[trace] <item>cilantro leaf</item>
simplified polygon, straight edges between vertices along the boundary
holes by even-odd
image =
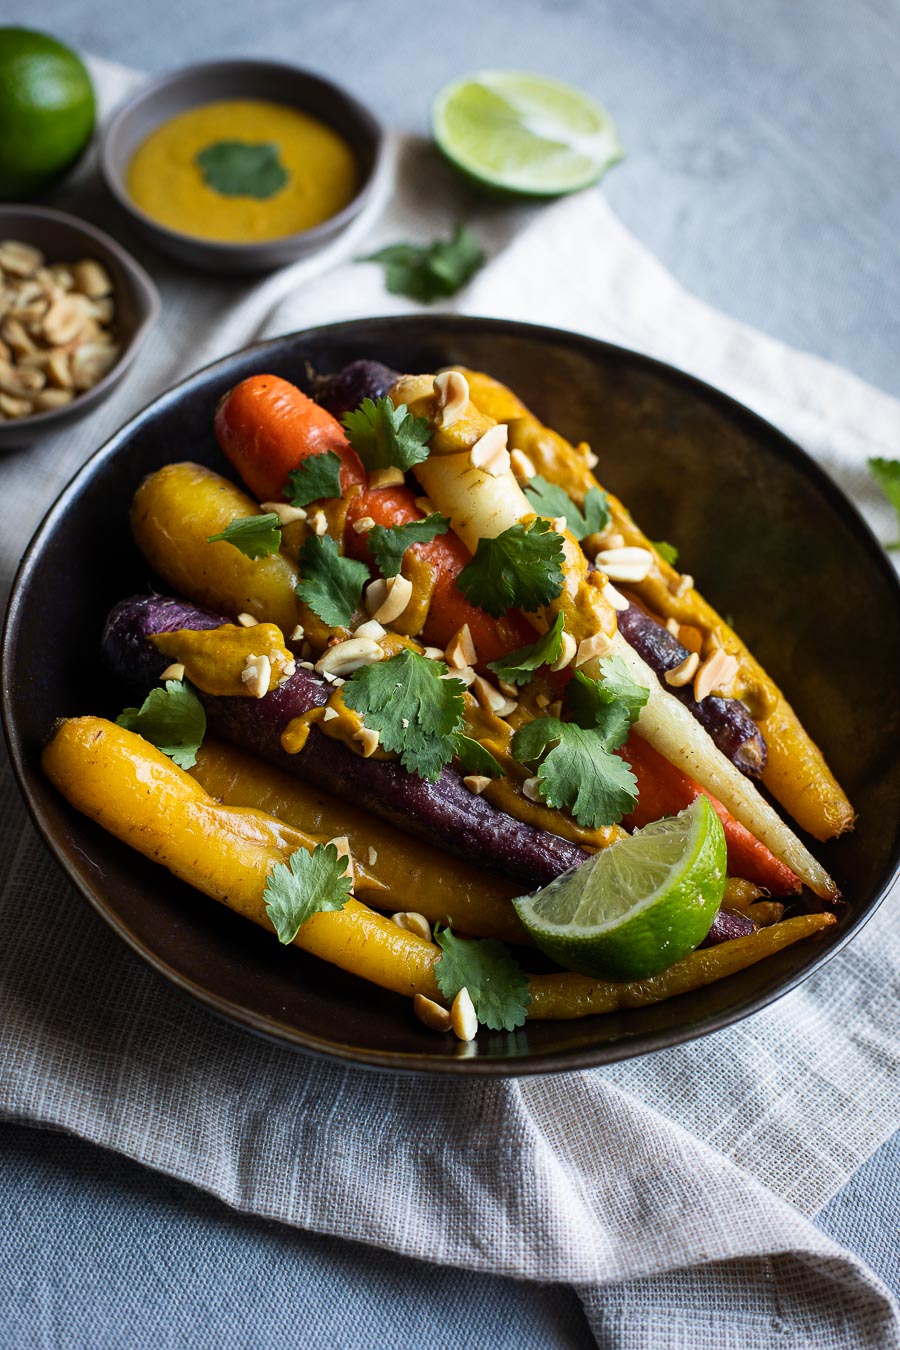
[[[208,538],[208,542],[224,541],[230,543],[252,560],[277,553],[281,544],[281,525],[278,515],[273,512],[232,520],[225,530]]]
[[[567,706],[578,724],[587,729],[597,727],[605,719],[603,709],[617,703],[622,704],[626,709],[630,722],[634,722],[649,698],[649,690],[634,680],[626,664],[621,657],[613,655],[602,659],[600,663],[601,680],[590,679],[584,672],[576,670],[566,692]]]
[[[436,240],[428,245],[401,243],[388,246],[356,261],[381,263],[385,270],[385,286],[390,293],[404,295],[424,303],[455,294],[484,264],[485,256],[471,232],[460,225],[448,241]]]
[[[370,578],[369,568],[363,563],[341,556],[336,541],[330,536],[310,535],[304,542],[299,554],[298,562],[301,579],[296,588],[297,595],[330,627],[346,627],[360,602],[363,587]]]
[[[552,807],[568,809],[579,824],[590,829],[611,825],[633,809],[638,797],[636,780],[628,764],[606,748],[604,734],[598,729],[587,729],[549,717],[541,717],[521,727],[513,738],[511,749],[515,758],[524,764],[541,761],[537,773],[539,794]]]
[[[552,627],[534,643],[516,650],[504,657],[488,663],[488,667],[502,679],[517,685],[524,685],[530,683],[534,676],[534,672],[542,665],[550,665],[559,659],[562,649],[562,637],[564,626],[564,615],[559,612]]]
[[[350,444],[370,472],[394,466],[406,473],[413,465],[421,462],[428,457],[427,445],[432,435],[428,419],[413,416],[403,403],[395,409],[390,399],[386,396],[375,402],[369,398],[364,399],[358,408],[345,414],[342,420]]]
[[[444,765],[457,753],[456,734],[462,725],[464,684],[456,678],[444,679],[448,669],[443,663],[430,660],[409,649],[405,649],[387,660],[362,667],[351,675],[342,688],[343,703],[361,715],[366,726],[378,731],[382,748],[391,753],[399,753],[404,769],[430,781],[438,779]]]
[[[341,462],[340,457],[332,450],[308,456],[297,468],[289,473],[285,493],[293,506],[302,508],[314,501],[341,496],[341,482],[340,478]]]
[[[670,566],[674,566],[678,559],[679,553],[679,549],[664,539],[659,541],[651,541],[652,546],[656,551]]]
[[[527,525],[515,524],[494,538],[480,538],[474,556],[459,574],[456,584],[469,601],[498,618],[512,607],[533,610],[557,597],[563,587],[564,540],[553,530],[549,521],[538,518]]]
[[[881,457],[873,457],[868,460],[869,469],[875,481],[896,511],[900,522],[900,460]],[[900,549],[900,539],[886,546],[890,550]]]
[[[605,528],[610,519],[606,493],[593,486],[589,489],[580,508],[562,487],[551,483],[538,475],[531,479],[525,487],[525,494],[537,514],[552,519],[562,516],[566,517],[567,529],[580,540]]]
[[[430,542],[436,537],[447,532],[450,526],[450,519],[438,513],[433,513],[422,519],[391,527],[376,525],[366,534],[368,545],[383,576],[387,578],[399,574],[406,550],[413,544]]]
[[[479,1022],[491,1029],[511,1031],[525,1022],[527,1008],[531,1000],[528,978],[503,942],[493,939],[462,939],[455,936],[449,928],[435,931],[435,940],[443,952],[434,967],[435,978],[445,998],[451,1002],[462,987],[467,989],[474,1005]]]
[[[503,776],[504,771],[502,766],[492,753],[476,740],[458,732],[454,738],[455,757],[459,762],[464,773],[484,775],[490,777],[498,777]]]
[[[280,191],[289,180],[289,175],[281,161],[277,143],[253,143],[237,140],[220,140],[207,146],[196,155],[196,162],[207,186],[226,197],[246,196],[262,200],[270,198]]]
[[[566,703],[575,721],[567,723],[551,717],[541,717],[518,729],[511,744],[511,752],[520,763],[540,763],[537,774],[540,794],[551,806],[569,809],[579,824],[593,829],[612,824],[632,810],[637,800],[637,784],[629,765],[613,752],[625,743],[630,729],[649,697],[649,690],[634,680],[625,662],[618,656],[608,656],[599,663],[603,679],[595,680],[576,670],[566,690]]]
[[[140,735],[173,760],[181,768],[187,770],[196,764],[198,751],[203,740],[206,728],[206,716],[204,708],[193,688],[186,682],[168,680],[163,688],[153,688],[140,708],[127,708],[116,719],[117,724]]]
[[[339,854],[333,843],[316,845],[311,852],[301,848],[292,853],[287,864],[278,863],[271,869],[264,892],[266,909],[281,943],[288,944],[293,942],[301,926],[317,912],[341,910],[351,895],[351,880],[347,873],[347,859]]]

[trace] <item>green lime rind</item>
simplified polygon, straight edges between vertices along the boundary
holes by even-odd
[[[513,901],[519,917],[537,946],[564,968],[597,978],[619,981],[638,980],[659,973],[695,949],[708,933],[723,898],[726,875],[726,843],[722,824],[707,798],[702,795],[677,816],[652,823],[595,855],[578,869],[570,871],[536,893]]]
[[[610,115],[602,106],[577,89],[561,82],[525,72],[495,70],[461,78],[441,90],[432,106],[432,130],[439,148],[454,165],[478,185],[506,195],[554,198],[595,184],[624,153]]]
[[[0,201],[34,196],[50,184],[76,160],[91,138],[95,121],[95,99],[92,81],[82,61],[74,52],[48,35],[23,28],[0,28]]]

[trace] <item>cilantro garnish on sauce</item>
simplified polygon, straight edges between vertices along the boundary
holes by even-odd
[[[310,535],[305,541],[299,553],[298,568],[301,578],[296,587],[296,593],[328,627],[347,627],[360,602],[363,588],[370,576],[369,569],[365,564],[341,555],[336,542],[331,536]]]
[[[534,643],[516,650],[503,657],[488,663],[488,667],[502,679],[517,685],[529,684],[540,666],[551,665],[559,659],[562,649],[562,638],[564,627],[564,615],[559,612],[552,627]]]
[[[265,907],[281,943],[288,944],[294,941],[301,926],[317,912],[341,910],[351,896],[351,880],[347,873],[347,858],[339,855],[334,843],[316,845],[311,852],[301,848],[292,853],[287,864],[277,863],[270,873],[264,892]]]
[[[433,513],[422,519],[391,527],[376,525],[366,534],[368,545],[383,576],[387,578],[399,574],[405,552],[413,544],[431,542],[434,538],[447,532],[450,526],[450,519],[438,513]]]
[[[562,537],[554,531],[549,521],[539,518],[526,525],[515,524],[494,538],[479,540],[473,558],[461,571],[457,580],[458,587],[469,601],[496,618],[515,606],[532,611],[556,598],[561,592],[564,580],[564,547]]]
[[[431,428],[427,419],[413,416],[402,403],[397,409],[386,396],[376,402],[369,398],[364,399],[358,408],[344,415],[342,422],[351,446],[356,452],[369,472],[394,466],[405,473],[415,464],[428,458],[428,443],[431,437]]]
[[[404,769],[430,781],[438,779],[444,765],[457,753],[457,734],[462,726],[464,685],[457,678],[441,678],[447,675],[446,664],[426,658],[408,648],[387,660],[361,667],[348,678],[341,691],[345,705],[359,713],[366,727],[379,731],[380,746],[390,753],[398,753]]]
[[[287,184],[289,176],[280,159],[278,145],[269,142],[253,143],[237,140],[220,140],[206,147],[196,155],[196,162],[207,186],[222,195],[230,197],[245,196],[263,200],[273,197]]]
[[[466,988],[471,996],[479,1022],[491,1029],[511,1031],[524,1023],[531,999],[528,978],[502,942],[494,939],[464,939],[456,937],[448,927],[435,932],[435,940],[443,952],[434,967],[434,975],[444,997],[451,1003],[461,988]]]
[[[231,544],[252,560],[277,553],[281,544],[281,523],[277,514],[273,512],[232,520],[225,530],[208,538],[208,542],[224,541]]]
[[[504,772],[503,767],[491,752],[486,749],[480,742],[457,731],[454,740],[455,757],[459,762],[461,768],[465,774],[484,775],[488,777],[501,777]]]
[[[403,295],[425,303],[455,294],[484,264],[485,256],[471,232],[465,226],[459,226],[449,240],[436,240],[428,245],[401,243],[388,246],[371,255],[359,258],[359,262],[374,262],[382,264],[385,270],[385,286],[390,293]]]
[[[153,688],[139,708],[126,708],[116,719],[117,724],[140,735],[169,757],[181,768],[187,770],[196,764],[198,751],[205,735],[206,725],[205,710],[193,688],[187,682],[168,680],[163,687]]]
[[[578,671],[567,689],[567,704],[576,720],[568,722],[545,715],[518,729],[510,745],[513,756],[521,763],[537,766],[538,792],[550,806],[569,810],[579,825],[592,829],[611,825],[634,808],[638,796],[636,780],[628,764],[613,752],[623,745],[650,693],[632,679],[624,663],[614,656],[601,661],[602,680],[593,680]]]
[[[900,522],[900,460],[880,457],[875,457],[868,460],[869,469],[875,481],[895,510]],[[890,551],[900,549],[900,538],[896,541],[886,546]]]
[[[285,495],[293,506],[303,508],[317,500],[341,497],[341,459],[333,450],[307,456],[297,468],[289,473]]]
[[[671,566],[675,565],[678,559],[679,551],[674,545],[665,540],[651,541],[652,546],[663,559],[667,563]]]
[[[550,518],[565,517],[568,530],[580,540],[607,527],[610,519],[606,493],[595,487],[590,487],[580,508],[562,487],[551,483],[538,475],[531,479],[524,488],[525,495],[539,515]]]

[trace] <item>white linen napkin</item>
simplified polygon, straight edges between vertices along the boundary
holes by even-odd
[[[324,1065],[255,1040],[184,1003],[124,951],[63,882],[27,821],[7,767],[0,785],[0,832],[7,864],[2,890],[0,1110],[10,1118],[63,1127],[212,1191],[239,1208],[431,1260],[576,1285],[603,1344],[644,1346],[662,1324],[673,1346],[780,1346],[789,1327],[798,1345],[900,1345],[900,1322],[886,1290],[862,1264],[823,1237],[802,1216],[813,1214],[899,1125],[895,1043],[900,951],[890,899],[848,950],[774,1007],[698,1043],[582,1075],[490,1083],[428,1083]],[[661,356],[725,389],[767,416],[817,455],[887,539],[892,523],[863,470],[867,454],[895,454],[900,440],[900,403],[832,365],[790,349],[688,296],[614,216],[597,189],[543,208],[488,205],[457,182],[422,141],[395,137],[389,194],[331,254],[256,283],[191,276],[129,238],[117,214],[107,226],[140,254],[161,284],[165,311],[135,371],[102,409],[72,430],[0,465],[0,576],[6,587],[29,533],[69,475],[117,424],[167,384],[221,354],[261,337],[338,319],[420,309],[385,292],[379,268],[350,260],[396,238],[428,240],[464,218],[485,245],[491,261],[449,308],[568,327]],[[109,211],[87,169],[60,201],[103,223]],[[93,70],[107,107],[138,77],[99,61]]]

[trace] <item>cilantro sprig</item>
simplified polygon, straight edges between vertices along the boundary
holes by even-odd
[[[473,558],[459,574],[456,585],[469,601],[498,618],[512,607],[534,610],[556,598],[563,588],[564,540],[553,530],[549,521],[538,518],[525,525],[513,525],[494,538],[480,538]]]
[[[443,767],[457,754],[457,734],[462,727],[465,685],[457,678],[445,678],[448,669],[444,663],[429,660],[408,648],[386,660],[362,667],[349,677],[342,690],[344,704],[359,713],[367,727],[378,730],[381,747],[390,753],[398,753],[404,769],[430,781],[436,781]]]
[[[636,780],[628,764],[613,752],[623,745],[650,693],[633,679],[621,658],[610,657],[601,662],[602,680],[593,680],[578,671],[567,689],[567,705],[575,720],[566,722],[554,717],[540,717],[518,729],[510,745],[513,756],[522,764],[537,765],[539,795],[551,806],[569,810],[579,824],[590,829],[611,825],[633,809],[638,797]]]
[[[298,467],[289,473],[285,494],[293,506],[303,508],[317,500],[339,497],[341,493],[341,459],[334,451],[326,451],[306,457]]]
[[[881,457],[873,457],[868,460],[868,466],[875,481],[897,513],[899,523],[900,521],[900,459],[892,459]],[[900,539],[885,546],[890,550],[900,550]]]
[[[408,548],[413,544],[431,542],[434,538],[447,532],[450,526],[450,519],[438,513],[433,513],[421,519],[390,527],[376,525],[366,534],[368,545],[384,578],[395,576],[400,572],[403,558]]]
[[[414,465],[428,458],[428,443],[431,437],[431,428],[428,419],[411,415],[405,404],[394,407],[390,399],[385,396],[376,402],[369,398],[364,399],[358,408],[345,414],[342,422],[349,442],[369,472],[394,466],[405,473]]]
[[[559,612],[552,627],[534,643],[518,649],[501,658],[488,663],[488,667],[501,679],[517,685],[529,684],[540,666],[551,665],[559,659],[562,649],[562,638],[564,627],[564,615]]]
[[[494,939],[464,939],[456,937],[449,928],[435,930],[435,940],[443,952],[434,967],[435,978],[444,997],[452,1002],[461,988],[466,988],[471,996],[479,1022],[491,1029],[511,1031],[524,1024],[531,999],[528,978],[504,944]]]
[[[232,520],[223,532],[208,537],[208,542],[226,542],[231,544],[246,556],[252,560],[277,553],[281,545],[281,523],[277,514],[272,512]]]
[[[672,566],[676,565],[679,555],[679,551],[677,547],[665,540],[651,541],[652,546],[665,562]]]
[[[205,147],[194,158],[207,186],[225,197],[242,196],[265,200],[277,194],[288,183],[289,175],[281,160],[278,145],[272,142],[255,143],[238,140],[219,140]]]
[[[310,535],[304,542],[299,554],[298,563],[301,578],[296,588],[297,595],[330,627],[346,627],[360,603],[363,587],[369,579],[369,569],[365,564],[341,555],[336,542],[331,536]]]
[[[492,753],[478,741],[459,732],[454,737],[455,756],[464,773],[498,777],[503,776],[503,767]]]
[[[381,263],[385,270],[385,286],[390,293],[404,295],[427,304],[454,294],[484,265],[485,256],[471,232],[460,225],[449,240],[436,240],[427,245],[400,243],[391,245],[356,261]]]
[[[539,515],[550,518],[565,516],[568,530],[580,540],[607,527],[610,519],[606,493],[593,486],[588,489],[581,509],[563,488],[546,480],[538,475],[531,479],[525,487],[525,495]]]
[[[163,687],[153,688],[140,707],[126,708],[116,719],[117,724],[140,735],[173,760],[181,768],[187,770],[196,765],[198,752],[206,731],[206,716],[204,708],[191,685],[185,682],[168,680]]]
[[[287,945],[293,942],[301,926],[317,912],[341,910],[351,895],[351,880],[347,872],[347,859],[339,854],[334,844],[316,845],[311,852],[301,848],[290,855],[288,864],[277,863],[269,874],[263,897],[268,915],[275,929],[280,942]]]

